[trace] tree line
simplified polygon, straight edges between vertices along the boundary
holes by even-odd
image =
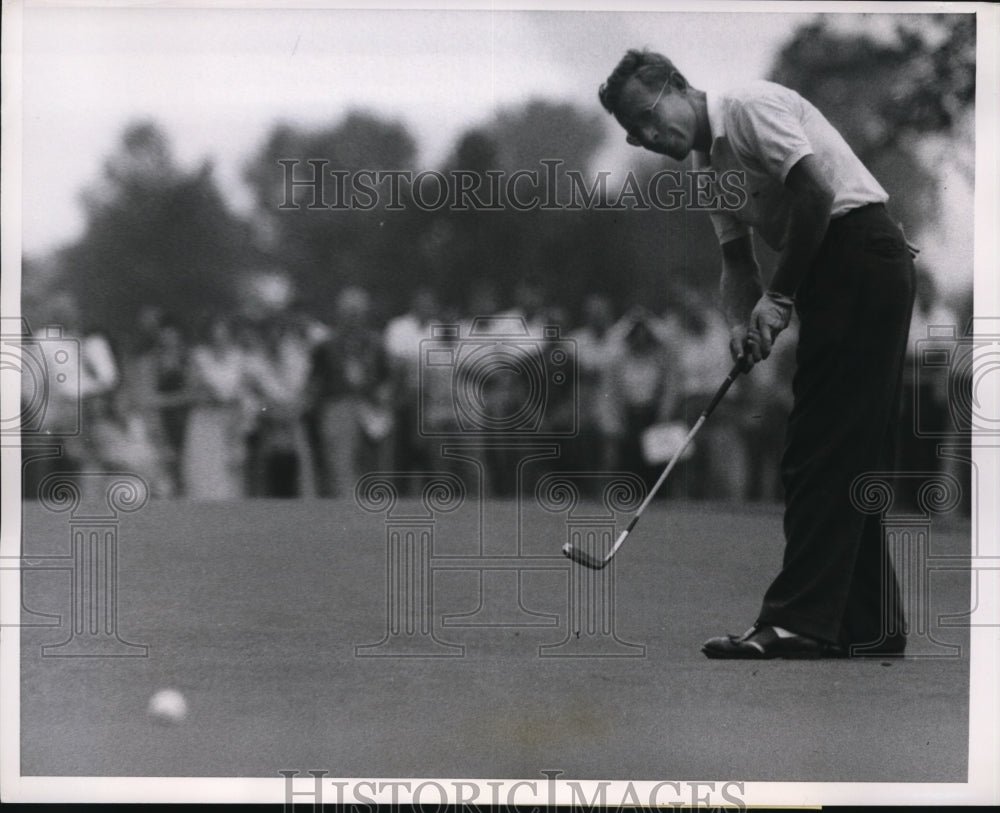
[[[130,123],[82,199],[87,221],[82,237],[47,258],[26,258],[23,289],[25,314],[40,308],[52,288],[71,291],[89,322],[124,340],[143,305],[157,304],[191,327],[214,311],[237,309],[241,281],[250,270],[279,269],[288,275],[316,318],[330,319],[336,293],[352,283],[369,289],[385,317],[404,311],[417,287],[431,287],[457,308],[463,295],[481,284],[492,284],[501,294],[528,279],[573,311],[589,293],[604,293],[622,308],[637,301],[656,310],[668,304],[678,281],[711,293],[717,281],[718,253],[708,218],[687,208],[515,207],[432,208],[415,204],[412,188],[399,187],[397,196],[378,195],[372,206],[339,208],[287,205],[287,162],[320,159],[329,173],[417,171],[418,145],[403,123],[360,109],[322,127],[276,124],[246,164],[244,178],[255,202],[249,216],[235,213],[208,160],[194,169],[178,166],[167,133],[154,121]],[[894,212],[913,234],[934,215],[939,178],[919,147],[927,133],[952,137],[955,151],[973,151],[959,125],[971,114],[975,90],[975,16],[956,14],[901,18],[894,40],[836,30],[822,17],[798,30],[777,55],[769,77],[799,91],[826,114],[892,195]],[[554,101],[532,100],[462,134],[437,173],[452,184],[546,168],[552,161],[562,190],[569,172],[595,183],[595,159],[611,129],[602,110]],[[683,173],[690,169],[664,158],[653,163],[637,153],[632,170],[640,186],[664,168]],[[310,191],[299,184],[294,191],[300,198]]]

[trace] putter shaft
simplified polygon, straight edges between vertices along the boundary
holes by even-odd
[[[741,355],[724,381],[688,433],[681,445],[672,457],[624,530],[620,534],[612,547],[603,559],[598,560],[583,551],[577,550],[568,543],[563,547],[563,553],[574,561],[594,569],[601,569],[608,564],[625,541],[631,531],[664,482],[707,419],[721,401],[737,377],[746,370],[744,357]]]

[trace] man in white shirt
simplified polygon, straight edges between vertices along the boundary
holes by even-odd
[[[422,287],[415,292],[410,311],[392,319],[387,323],[383,336],[394,388],[395,457],[394,466],[398,471],[431,471],[438,462],[433,452],[435,446],[420,434],[419,425],[421,342],[432,339],[432,324],[446,321],[436,295],[430,288]]]
[[[745,356],[747,369],[766,358],[795,307],[801,324],[793,385],[794,399],[781,466],[785,495],[785,553],[782,569],[767,591],[755,625],[745,633],[709,639],[701,650],[710,658],[809,658],[861,653],[901,654],[905,647],[899,591],[877,516],[861,514],[851,502],[850,488],[857,475],[891,468],[903,364],[914,293],[914,271],[907,242],[884,208],[888,195],[818,110],[792,90],[761,80],[717,96],[693,88],[666,57],[649,51],[629,51],[599,91],[600,101],[626,131],[628,143],[680,160],[695,152],[695,166],[712,169],[718,178],[729,169],[742,173],[743,195],[719,197],[734,206],[711,214],[723,257],[721,292],[731,331],[731,354]],[[768,285],[764,285],[753,251],[752,230],[780,255]]]

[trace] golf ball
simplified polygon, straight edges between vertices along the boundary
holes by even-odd
[[[150,698],[148,706],[148,713],[156,719],[164,722],[175,723],[181,722],[187,716],[187,703],[183,695],[177,690],[168,688],[158,691]]]

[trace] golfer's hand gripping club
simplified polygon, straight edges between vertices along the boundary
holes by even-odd
[[[746,328],[741,327],[734,331],[732,346],[734,358],[738,355],[746,356],[750,367],[755,363],[768,358],[777,337],[789,324],[794,306],[794,297],[768,290],[760,297],[752,310]]]

